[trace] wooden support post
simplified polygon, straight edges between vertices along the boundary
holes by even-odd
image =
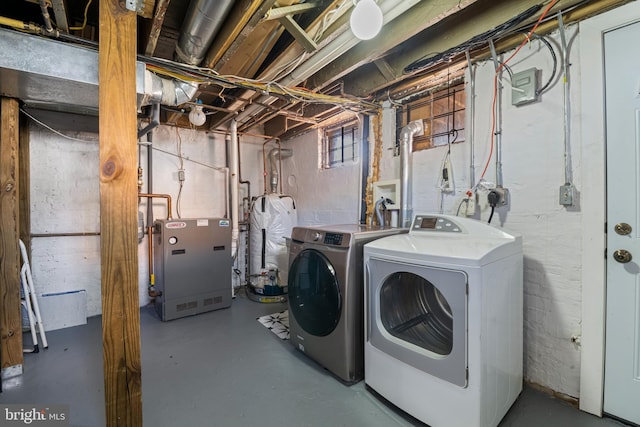
[[[30,133],[29,120],[26,116],[22,115],[19,121],[19,214],[19,233],[20,239],[24,242],[27,249],[27,253],[31,254],[31,242],[30,205]]]
[[[18,240],[19,236],[19,162],[18,158],[19,148],[19,129],[18,125],[19,113],[18,100],[3,97],[0,101],[0,252],[0,357],[3,374],[11,376],[16,373],[22,373],[23,356],[22,325],[20,294],[20,256]]]
[[[126,10],[123,2],[116,0],[101,0],[100,7],[99,73],[99,125],[101,262],[103,347],[106,426],[142,426],[142,405],[139,298],[137,247],[137,165],[136,82],[136,13]]]

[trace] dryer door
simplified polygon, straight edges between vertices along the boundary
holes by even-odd
[[[305,249],[297,255],[291,264],[289,271],[288,284],[288,290],[290,302],[290,308],[297,322],[307,333],[317,336],[325,336],[330,334],[336,327],[340,319],[342,299],[336,274],[336,270],[326,256],[314,249]]]
[[[371,257],[368,263],[367,293],[369,308],[367,318],[370,344],[395,358],[422,371],[462,387],[467,386],[467,276],[465,272],[460,271],[398,263]]]

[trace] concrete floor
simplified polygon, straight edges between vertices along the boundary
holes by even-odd
[[[151,307],[144,307],[141,312],[143,423],[148,426],[285,427],[361,427],[422,426],[419,422],[385,403],[366,388],[363,381],[348,388],[285,341],[279,339],[256,321],[257,317],[286,309],[286,304],[261,304],[253,302],[240,293],[231,308],[164,323],[160,321]],[[105,422],[101,333],[101,317],[88,319],[89,324],[48,333],[49,349],[36,354],[25,354],[24,374],[16,380],[4,382],[0,403],[69,404],[71,426],[103,426]],[[522,427],[557,426],[604,427],[625,425],[611,419],[596,417],[579,411],[568,404],[527,387],[499,426]]]

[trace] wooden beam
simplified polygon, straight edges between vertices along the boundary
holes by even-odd
[[[171,0],[158,0],[154,14],[151,27],[148,34],[147,41],[144,53],[147,56],[153,56],[155,51],[162,27],[170,1]]]
[[[19,122],[19,215],[19,234],[20,238],[24,243],[27,249],[27,253],[31,254],[31,237],[30,233],[31,229],[30,216],[30,132],[29,119],[25,116],[21,114]]]
[[[21,374],[23,361],[22,322],[20,298],[20,265],[19,238],[19,109],[18,100],[10,98],[1,98],[0,103],[0,203],[0,354],[1,367],[4,372],[12,368],[17,369]]]
[[[244,40],[251,32],[276,1],[274,0],[244,0],[240,1],[236,1],[236,5],[226,20],[224,25],[210,47],[205,60],[206,67],[213,68],[220,66],[220,61],[226,62],[237,50]]]
[[[288,64],[300,57],[304,53],[304,49],[300,44],[292,43],[273,61],[267,69],[262,72],[258,78],[268,80],[275,78],[279,71]],[[337,21],[326,30],[320,38],[320,44],[323,46],[332,40],[342,31],[347,30],[348,20],[345,15],[341,15]],[[319,15],[305,30],[308,34],[313,34],[319,30],[326,15],[330,12],[339,8],[343,0],[334,0],[330,5],[323,10]]]
[[[281,24],[307,52],[311,53],[317,49],[317,45],[301,27],[297,23],[290,15],[288,15],[277,19]]]
[[[104,385],[106,421],[106,426],[142,426],[142,405],[139,298],[137,246],[137,169],[136,76],[136,14],[125,9],[120,0],[101,0],[100,5],[99,77],[99,145],[102,312],[102,331],[104,370]]]

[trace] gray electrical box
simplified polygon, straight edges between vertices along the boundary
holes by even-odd
[[[164,321],[224,308],[231,306],[232,288],[231,228],[229,219],[217,218],[157,220],[154,225],[154,241],[155,289],[162,294],[155,299],[156,310]]]
[[[512,93],[512,105],[517,106],[524,105],[538,100],[538,71],[535,67],[521,72],[514,73],[511,79]]]

